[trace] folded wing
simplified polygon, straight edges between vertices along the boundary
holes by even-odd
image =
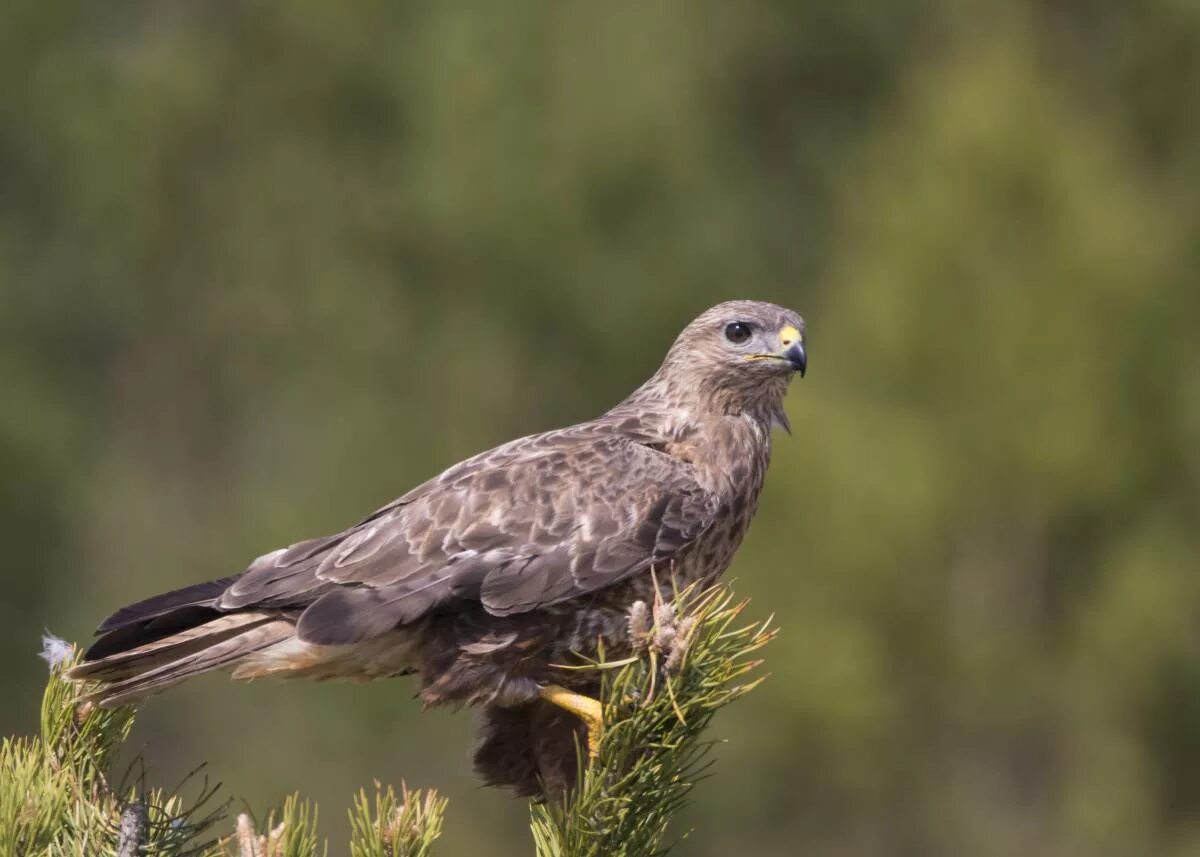
[[[337,536],[307,541],[260,558],[216,600],[218,610],[282,608],[299,612],[298,634],[304,641],[328,645],[354,643],[414,621],[443,605],[464,600],[478,601],[493,615],[523,613],[591,593],[672,558],[710,526],[717,512],[717,499],[697,484],[688,465],[623,436],[590,431],[564,431],[527,439],[466,461]]]

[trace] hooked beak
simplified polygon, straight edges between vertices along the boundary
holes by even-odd
[[[787,325],[780,331],[779,338],[781,350],[778,356],[787,362],[792,370],[798,372],[804,378],[807,362],[807,358],[802,335],[798,329],[791,325]]]
[[[798,372],[802,378],[805,376],[807,361],[806,351],[802,342],[797,341],[786,348],[781,355],[789,364],[792,370]]]
[[[750,361],[769,361],[774,363],[785,362],[790,370],[797,372],[804,377],[807,365],[807,357],[802,335],[798,329],[788,324],[779,334],[779,350],[774,352],[745,355],[744,359]]]

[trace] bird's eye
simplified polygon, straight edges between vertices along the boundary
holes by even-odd
[[[749,324],[740,321],[730,323],[725,327],[724,334],[727,340],[738,345],[745,342],[751,337],[752,332]]]

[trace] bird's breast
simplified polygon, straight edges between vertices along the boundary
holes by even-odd
[[[719,506],[712,525],[677,559],[675,574],[686,581],[715,579],[727,568],[742,540],[756,511],[770,457],[770,431],[757,421],[742,417],[723,417],[706,424],[685,442],[688,446],[684,451],[696,474],[697,481],[717,498]]]
[[[770,456],[770,434],[768,429],[757,421],[746,417],[720,417],[702,424],[694,434],[675,444],[673,454],[692,465],[697,480],[701,486],[731,505],[743,505],[749,500],[756,497],[761,490]]]

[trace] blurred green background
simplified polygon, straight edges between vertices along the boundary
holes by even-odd
[[[462,457],[515,436],[592,417],[652,372],[678,328],[710,303],[737,296],[776,300],[808,317],[811,368],[788,396],[795,436],[780,437],[760,514],[731,572],[759,615],[774,611],[785,632],[768,652],[771,681],[718,718],[719,768],[678,830],[696,827],[681,855],[1200,855],[1200,5],[1194,0],[981,0],[591,3],[82,2],[9,0],[0,14],[0,401],[0,733],[33,731],[45,670],[34,655],[44,627],[81,642],[111,608],[160,590],[237,571],[260,552],[341,527]],[[136,736],[159,783],[206,759],[230,792],[264,808],[296,787],[321,801],[325,830],[342,841],[350,791],[374,778],[440,788],[452,798],[442,855],[530,853],[524,804],[476,785],[468,769],[469,714],[419,713],[409,683],[236,685],[208,676],[149,703]]]

